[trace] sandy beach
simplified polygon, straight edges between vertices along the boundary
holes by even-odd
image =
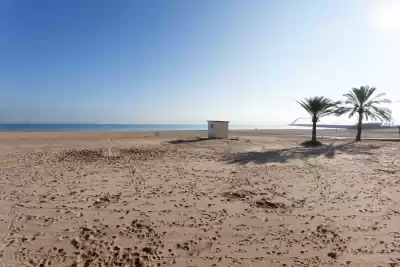
[[[263,266],[400,266],[400,143],[368,140],[358,143],[352,142],[353,132],[317,131],[325,146],[317,148],[303,148],[298,145],[309,137],[309,131],[277,131],[233,131],[229,140],[201,140],[194,137],[205,136],[205,132],[162,132],[158,138],[154,133],[0,133],[0,266],[222,266],[258,267]],[[369,132],[366,137],[380,136],[379,132]],[[399,137],[393,132],[390,137]]]

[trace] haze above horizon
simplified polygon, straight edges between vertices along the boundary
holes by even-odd
[[[338,101],[348,89],[365,85],[377,87],[377,91],[387,93],[387,99],[400,100],[398,65],[400,58],[400,0],[368,0],[306,1],[286,0],[277,1],[259,0],[172,0],[168,1],[148,0],[38,0],[34,1],[4,0],[0,3],[0,123],[7,123],[183,123],[198,124],[210,119],[229,120],[237,124],[288,124],[298,117],[308,117],[296,101],[310,96],[321,95]],[[355,121],[344,116],[339,118],[325,118],[323,123],[351,124]],[[400,103],[390,104],[395,122],[400,124]]]

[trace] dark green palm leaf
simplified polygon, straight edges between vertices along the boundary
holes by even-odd
[[[373,96],[376,91],[376,88],[367,86],[362,86],[359,88],[353,88],[343,95],[345,98],[344,104],[340,109],[344,112],[346,111],[350,113],[348,118],[350,118],[356,114],[363,114],[362,116],[367,120],[371,119],[376,120],[384,120],[386,121],[391,120],[391,113],[390,109],[386,108],[382,108],[378,107],[379,104],[386,103],[391,103],[390,99],[381,99],[382,96],[385,96],[385,93],[381,93]]]
[[[336,114],[338,105],[341,103],[339,102],[334,102],[329,99],[326,98],[321,96],[322,97],[313,97],[307,98],[302,101],[297,101],[312,117],[316,117],[318,120],[323,117],[326,116]]]

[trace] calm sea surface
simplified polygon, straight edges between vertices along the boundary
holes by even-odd
[[[206,130],[206,125],[178,124],[0,124],[0,131],[3,132],[135,132],[158,131],[181,130]]]
[[[0,132],[140,132],[157,131],[190,130],[207,130],[207,123],[202,124],[0,124]],[[254,128],[263,129],[293,129],[298,128],[284,125],[240,125],[230,124],[229,129],[256,129]],[[300,129],[308,129],[305,127],[300,127]]]

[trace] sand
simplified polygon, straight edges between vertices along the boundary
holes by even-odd
[[[322,139],[326,146],[318,148],[303,148],[298,145],[305,138],[293,135],[277,135],[237,134],[238,139],[226,140],[198,140],[193,138],[184,142],[170,142],[173,132],[156,138],[153,134],[111,133],[1,133],[0,138],[0,266],[261,266],[400,266],[400,142],[366,141],[356,144],[348,140]],[[193,137],[200,133],[179,133]]]

